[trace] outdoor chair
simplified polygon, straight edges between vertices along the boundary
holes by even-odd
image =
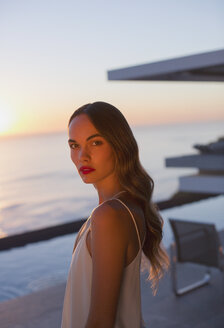
[[[169,220],[174,236],[174,241],[171,245],[171,274],[174,293],[178,296],[180,296],[184,294],[209,283],[211,276],[210,266],[216,268],[224,272],[224,257],[223,250],[218,233],[214,224],[201,223],[182,220],[178,220],[170,218]],[[178,288],[177,283],[178,282],[177,275],[177,262],[184,263],[194,263],[206,266],[207,270],[203,278],[196,282],[181,288]],[[224,274],[223,276],[223,288],[224,286]]]

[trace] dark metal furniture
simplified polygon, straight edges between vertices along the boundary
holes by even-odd
[[[224,272],[224,258],[223,249],[220,241],[219,236],[214,224],[201,223],[183,220],[178,220],[171,218],[169,220],[174,236],[175,241],[171,245],[171,274],[174,293],[178,296],[182,295],[206,284],[209,282],[211,276],[210,267],[214,267],[219,269]],[[177,282],[177,262],[184,263],[194,263],[206,266],[207,268],[207,272],[201,280],[187,286],[178,289]]]

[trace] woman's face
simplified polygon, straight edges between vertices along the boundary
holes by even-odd
[[[80,114],[73,119],[69,126],[69,138],[68,142],[71,150],[71,158],[77,169],[82,179],[86,183],[91,183],[97,186],[101,184],[108,183],[114,179],[115,175],[115,157],[111,146],[100,134],[96,129],[86,114]],[[95,170],[88,170],[87,167],[94,169]]]

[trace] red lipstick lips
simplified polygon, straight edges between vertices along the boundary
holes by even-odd
[[[92,172],[96,170],[90,167],[84,166],[83,165],[80,169],[80,170],[83,174],[87,174]]]

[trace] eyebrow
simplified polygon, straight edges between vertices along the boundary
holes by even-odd
[[[90,136],[85,140],[87,141],[93,138],[98,136],[101,137],[103,136],[99,134],[95,134]],[[68,142],[77,142],[75,140],[71,139],[69,139]]]

